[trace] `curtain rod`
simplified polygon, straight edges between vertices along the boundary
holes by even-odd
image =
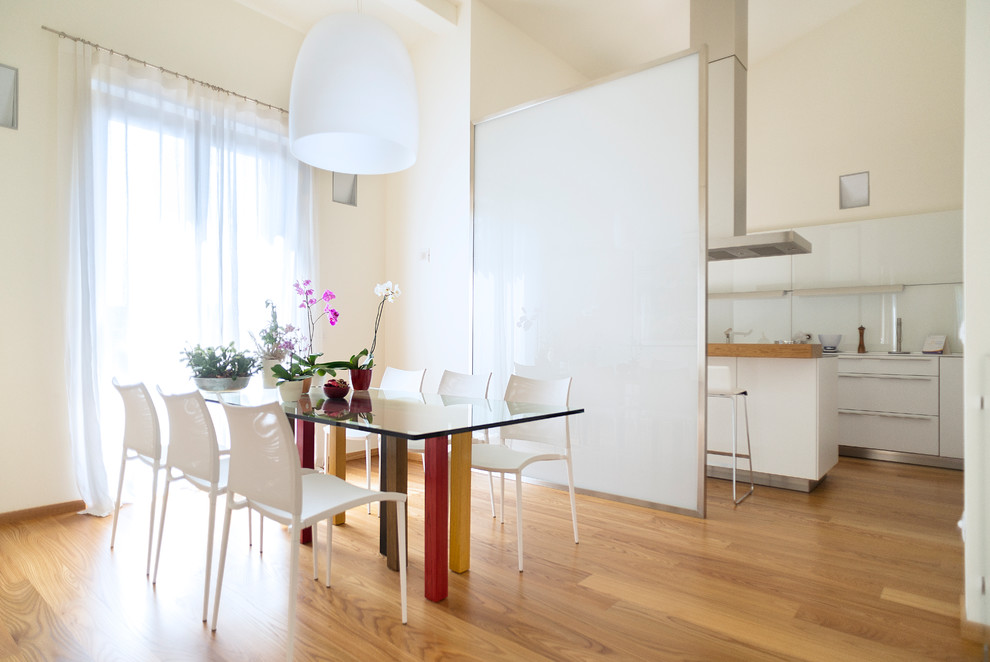
[[[236,97],[282,113],[288,113],[285,109],[261,101],[194,78],[111,49],[79,37],[42,25],[41,28],[62,38],[85,44],[113,55],[118,55],[129,61],[187,80],[215,91]]]

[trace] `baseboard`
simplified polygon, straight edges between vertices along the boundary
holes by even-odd
[[[82,500],[71,501],[4,513],[0,513],[0,524],[7,524],[24,520],[35,519],[60,515],[70,513],[80,512],[86,508],[86,503]]]

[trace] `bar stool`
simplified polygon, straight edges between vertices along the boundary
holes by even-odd
[[[708,366],[707,379],[707,394],[709,398],[725,398],[731,400],[732,408],[732,451],[726,451],[706,450],[707,454],[721,456],[732,457],[732,469],[733,501],[737,505],[753,493],[755,488],[753,476],[753,470],[748,420],[748,395],[747,390],[733,386],[729,366]],[[742,398],[746,424],[746,454],[739,453],[737,441],[737,399]],[[739,459],[746,459],[749,464],[749,490],[737,499],[737,465]]]

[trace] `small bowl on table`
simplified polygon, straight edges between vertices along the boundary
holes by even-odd
[[[346,381],[335,379],[331,379],[324,384],[323,389],[325,396],[330,399],[337,399],[346,397],[350,389],[350,385]]]

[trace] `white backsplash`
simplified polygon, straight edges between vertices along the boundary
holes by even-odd
[[[946,335],[950,352],[963,352],[962,325],[962,284],[906,286],[901,293],[809,297],[788,295],[771,299],[718,299],[709,301],[708,343],[725,342],[724,331],[729,328],[738,332],[751,331],[746,335],[735,335],[733,342],[751,343],[793,339],[798,332],[811,334],[812,342],[818,343],[818,334],[842,334],[839,351],[857,351],[859,338],[858,326],[865,326],[864,338],[867,351],[892,351],[895,347],[894,331],[897,317],[902,317],[902,351],[919,352],[927,335]]]
[[[864,326],[866,351],[887,352],[895,349],[895,319],[902,318],[902,351],[918,352],[928,335],[946,335],[949,351],[956,353],[964,351],[962,275],[961,212],[955,211],[797,229],[813,242],[812,256],[775,257],[709,263],[709,291],[714,292],[748,292],[778,289],[778,295],[767,298],[710,298],[708,308],[708,343],[725,342],[725,329],[736,331],[732,342],[751,343],[793,339],[797,333],[808,333],[816,343],[818,334],[842,334],[839,351],[856,351],[859,341],[858,326]],[[791,294],[795,281],[800,288],[904,285],[902,292],[875,294],[838,293],[821,296]],[[883,262],[896,265],[896,269],[882,269],[884,275],[878,276],[877,264]]]

